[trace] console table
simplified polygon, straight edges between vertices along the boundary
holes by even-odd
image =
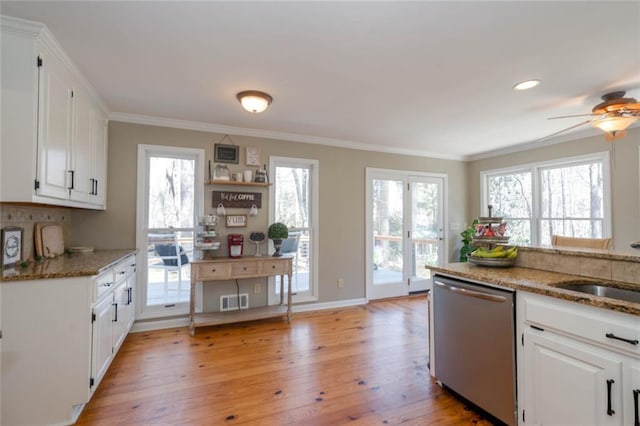
[[[192,261],[191,268],[190,306],[189,323],[190,334],[193,336],[197,327],[284,316],[287,321],[291,321],[292,313],[291,305],[292,295],[291,287],[293,255],[284,255],[281,257],[257,256],[248,256],[240,258],[218,258]],[[229,280],[276,276],[280,275],[280,305],[244,309],[235,311],[195,313],[195,288],[197,282]],[[288,277],[287,302],[284,306],[284,275]]]

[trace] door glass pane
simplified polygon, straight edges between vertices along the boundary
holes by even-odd
[[[439,224],[440,219],[439,204],[439,185],[435,183],[415,182],[411,184],[412,192],[412,252],[413,256],[411,273],[413,277],[430,278],[430,271],[424,266],[428,265],[437,266],[439,261],[439,250],[440,242],[439,238],[442,231]]]
[[[281,251],[285,253],[290,252],[295,254],[293,265],[292,291],[296,293],[309,292],[311,288],[310,277],[310,264],[312,245],[310,229],[310,207],[311,169],[304,167],[296,167],[276,166],[275,171],[275,213],[276,221],[286,224],[289,228],[289,241],[285,240]],[[280,291],[279,276],[276,276],[276,294]]]
[[[190,294],[190,263],[193,253],[194,217],[195,199],[194,186],[195,160],[176,158],[150,156],[148,168],[148,208],[147,255],[147,306],[188,302]]]
[[[382,180],[374,179],[372,183],[373,203],[373,239],[374,243],[373,252],[373,284],[378,285],[403,281],[403,182],[399,180]]]

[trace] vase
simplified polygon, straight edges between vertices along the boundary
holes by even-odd
[[[273,239],[274,249],[275,247],[275,252],[273,253],[273,257],[278,257],[282,256],[282,253],[280,251],[283,239]]]

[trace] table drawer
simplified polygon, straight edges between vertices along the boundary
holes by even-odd
[[[230,278],[229,265],[225,263],[203,263],[197,265],[196,277],[196,281],[218,280]],[[192,267],[196,267],[195,263]]]
[[[286,263],[281,261],[271,260],[267,260],[262,262],[262,273],[264,274],[277,275],[281,275],[285,274],[287,269],[286,267]]]
[[[231,264],[231,272],[232,276],[236,277],[247,276],[254,276],[258,274],[258,262],[235,262]]]

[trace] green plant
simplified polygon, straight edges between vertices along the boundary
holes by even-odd
[[[284,224],[280,222],[275,222],[269,226],[268,231],[268,238],[273,239],[286,239],[288,236],[288,227]]]
[[[471,243],[476,231],[474,226],[479,222],[475,218],[471,225],[460,234],[462,237],[462,246],[460,250],[460,254],[459,259],[461,262],[465,262],[468,260],[468,256],[474,249],[471,244]]]

